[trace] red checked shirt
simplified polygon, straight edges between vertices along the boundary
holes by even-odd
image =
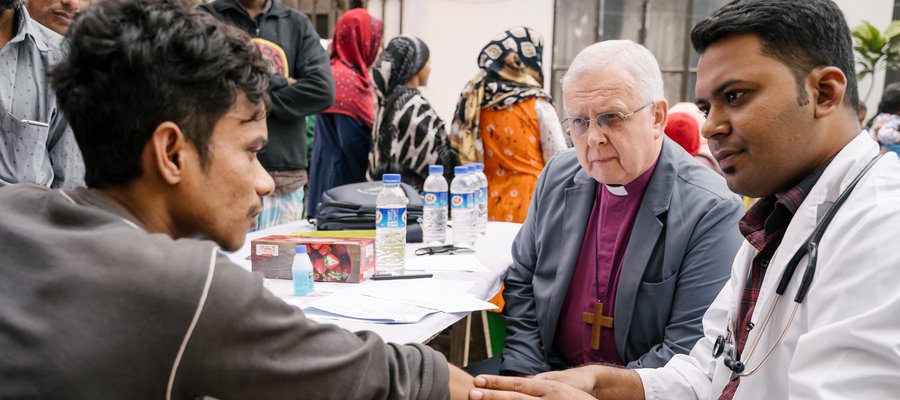
[[[734,333],[738,355],[742,352],[753,326],[751,320],[754,309],[768,265],[794,215],[827,166],[827,162],[805,178],[796,186],[786,192],[761,199],[751,207],[739,223],[739,229],[748,242],[757,249],[758,253],[753,259],[749,279],[743,292],[739,312],[740,319]],[[719,400],[732,400],[740,381],[740,376],[735,376],[725,388]]]

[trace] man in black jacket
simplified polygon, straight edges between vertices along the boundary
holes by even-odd
[[[258,229],[300,219],[302,215],[304,198],[303,187],[307,181],[307,169],[305,116],[317,113],[330,107],[334,100],[334,85],[328,57],[320,44],[319,37],[307,16],[297,11],[288,8],[276,0],[217,0],[211,3],[200,5],[200,9],[249,33],[273,69],[269,91],[272,101],[271,112],[267,120],[269,135],[269,145],[259,156],[261,163],[275,180],[276,188],[273,194],[263,199],[264,209],[258,220]]]

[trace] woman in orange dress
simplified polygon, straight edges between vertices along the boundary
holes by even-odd
[[[461,164],[484,162],[484,172],[488,179],[488,218],[493,221],[524,222],[539,174],[550,157],[567,146],[558,117],[543,86],[542,60],[543,42],[541,34],[529,28],[518,26],[505,31],[482,49],[478,59],[479,72],[462,91],[451,128],[451,146],[458,151]]]

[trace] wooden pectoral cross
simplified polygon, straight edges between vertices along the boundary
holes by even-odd
[[[603,316],[604,304],[600,302],[596,302],[594,305],[594,313],[586,312],[583,313],[583,322],[592,325],[591,348],[598,351],[600,347],[600,340],[601,328],[612,328],[613,326],[614,318]]]

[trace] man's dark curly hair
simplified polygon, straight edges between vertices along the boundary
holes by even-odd
[[[141,176],[141,154],[156,127],[167,120],[176,123],[198,150],[204,167],[209,163],[208,144],[214,125],[235,103],[241,92],[256,106],[256,118],[264,118],[270,102],[267,93],[269,68],[247,34],[222,23],[205,13],[192,10],[187,3],[177,0],[103,0],[96,3],[76,19],[69,30],[70,52],[51,72],[52,83],[62,110],[72,127],[86,164],[85,180],[88,186],[99,188],[126,184]]]
[[[695,50],[701,55],[711,45],[727,36],[743,34],[756,34],[761,38],[763,51],[786,65],[792,70],[798,89],[800,105],[807,103],[807,95],[804,84],[805,77],[814,69],[821,66],[835,66],[842,70],[848,81],[843,102],[856,113],[858,98],[857,82],[854,67],[854,56],[850,31],[842,12],[832,0],[735,0],[714,12],[711,16],[697,24],[691,33],[691,39]]]

